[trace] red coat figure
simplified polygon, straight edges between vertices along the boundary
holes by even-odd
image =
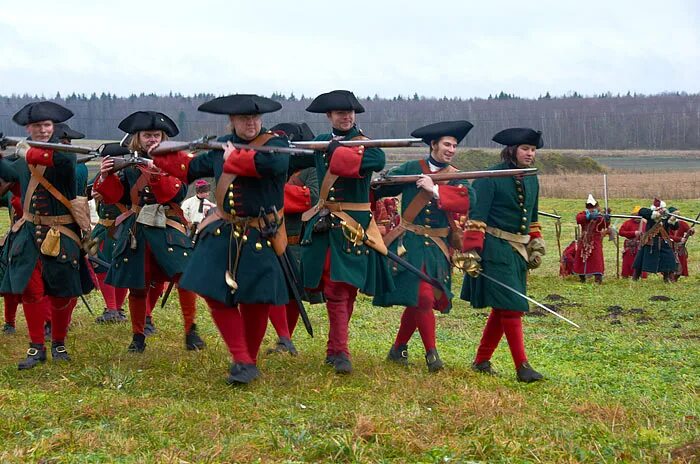
[[[679,228],[675,230],[670,231],[669,235],[673,241],[673,248],[679,263],[679,267],[677,276],[688,276],[688,254],[686,246],[686,242],[689,237],[694,234],[695,230],[691,228],[687,222],[683,221],[679,221]]]
[[[606,232],[610,224],[609,219],[604,217],[600,212],[598,208],[598,204],[590,194],[586,204],[586,210],[577,214],[576,219],[577,223],[581,226],[582,233],[578,243],[573,269],[574,273],[579,275],[582,281],[585,281],[585,277],[589,275],[594,275],[597,283],[602,282],[602,277],[604,273],[604,263],[602,241],[603,236]]]
[[[576,255],[576,241],[572,241],[565,249],[562,254],[562,257],[560,263],[560,276],[566,277],[574,273],[573,267]]]
[[[625,238],[623,246],[622,263],[621,277],[625,278],[632,277],[633,273],[633,264],[640,245],[640,238],[641,234],[644,229],[644,224],[641,219],[629,219],[620,226],[619,235]],[[632,215],[636,215],[640,208],[636,207],[632,212]],[[643,278],[646,278],[646,273],[644,273]]]

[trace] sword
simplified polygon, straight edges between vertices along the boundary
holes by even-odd
[[[83,303],[86,307],[90,314],[94,316],[94,312],[93,312],[84,296],[84,295],[81,294],[80,297]]]
[[[504,283],[486,274],[480,270],[479,275],[484,277],[502,287],[508,290],[534,304],[559,318],[576,327],[580,329],[580,326],[572,321],[552,310],[546,306],[542,304]]]
[[[111,266],[111,264],[103,260],[97,256],[89,255],[90,254],[86,255],[88,260],[96,264],[106,268],[109,269]]]
[[[293,297],[296,303],[301,319],[308,334],[313,338],[313,329],[304,306],[302,298],[299,292],[298,282],[296,279],[296,275],[289,259],[288,250],[284,250],[286,251],[280,256],[278,258],[288,285],[292,292]]]
[[[609,214],[608,205],[608,192],[607,175],[603,173],[604,193],[604,205],[605,209],[604,214]]]

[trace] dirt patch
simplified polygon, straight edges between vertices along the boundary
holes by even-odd
[[[667,296],[663,295],[654,295],[649,298],[650,301],[660,301],[664,302],[671,301],[671,298]]]
[[[696,339],[700,339],[700,333],[689,333],[685,334],[681,334],[679,337],[679,338],[684,339],[692,339],[690,340]]]
[[[671,455],[673,459],[685,463],[695,463],[700,462],[700,440],[692,442],[683,445],[676,448],[671,451]]]
[[[616,306],[609,306],[606,310],[609,316],[618,316],[624,313],[624,309],[620,306],[614,305]]]
[[[635,320],[638,325],[642,325],[647,324],[653,321],[654,321],[654,319],[650,317],[646,316],[643,316]]]
[[[533,310],[526,312],[526,316],[535,317],[542,317],[546,315],[546,313],[540,310]]]
[[[678,323],[676,323],[672,325],[672,329],[673,328],[679,329],[682,328],[682,325]]]
[[[631,308],[629,311],[630,313],[635,314],[643,314],[645,313],[645,309],[643,308]]]
[[[552,301],[565,301],[568,300],[564,297],[560,295],[556,294],[550,294],[545,297],[545,300]]]
[[[610,320],[610,325],[622,325],[622,321],[618,320],[620,319],[615,319],[611,321]]]

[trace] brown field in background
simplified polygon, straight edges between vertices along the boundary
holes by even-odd
[[[666,200],[681,199],[700,199],[700,171],[684,172],[678,170],[668,172],[644,172],[640,173],[624,172],[612,172],[607,174],[608,180],[608,198],[650,198],[659,197]],[[556,175],[539,175],[540,187],[540,195],[549,198],[584,198],[591,192],[602,205],[603,195],[603,176],[599,174],[558,174]]]

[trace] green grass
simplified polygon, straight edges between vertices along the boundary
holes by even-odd
[[[426,370],[420,341],[416,334],[410,346],[411,365],[406,369],[388,364],[384,359],[397,329],[402,308],[374,308],[367,297],[360,298],[350,327],[354,374],[340,378],[323,365],[327,325],[323,307],[318,305],[308,308],[317,334],[312,340],[300,328],[294,337],[301,356],[261,355],[262,379],[243,389],[224,385],[229,357],[201,301],[198,319],[208,350],[195,354],[184,350],[180,316],[175,304],[154,313],[159,332],[149,339],[145,356],[126,354],[130,331],[127,325],[99,327],[79,302],[67,344],[74,361],[66,365],[47,365],[19,373],[15,366],[26,350],[26,327],[20,314],[17,335],[0,340],[0,462],[462,462],[664,462],[689,460],[694,446],[684,454],[673,454],[678,447],[700,441],[700,321],[697,289],[700,283],[700,245],[690,244],[692,277],[668,286],[655,276],[638,283],[614,279],[614,246],[605,241],[608,275],[602,287],[559,278],[553,220],[541,218],[549,250],[544,265],[530,276],[530,295],[544,302],[553,293],[578,306],[559,305],[563,314],[582,325],[580,331],[550,316],[529,315],[525,320],[526,346],[532,365],[546,375],[546,381],[528,386],[516,382],[507,345],[503,342],[492,360],[501,375],[495,378],[474,374],[469,368],[488,310],[474,310],[458,299],[451,314],[438,316],[438,347],[448,369],[432,376]],[[540,209],[565,215],[563,246],[573,237],[573,214],[581,208],[578,200],[541,200]],[[618,212],[648,201],[619,199],[614,206]],[[680,206],[688,214],[697,208],[698,201],[685,201]],[[96,292],[88,298],[95,311],[102,308]],[[622,315],[610,317],[609,306],[622,306]],[[671,302],[651,302],[653,295],[668,295]],[[263,347],[270,346],[275,338],[270,329]]]

